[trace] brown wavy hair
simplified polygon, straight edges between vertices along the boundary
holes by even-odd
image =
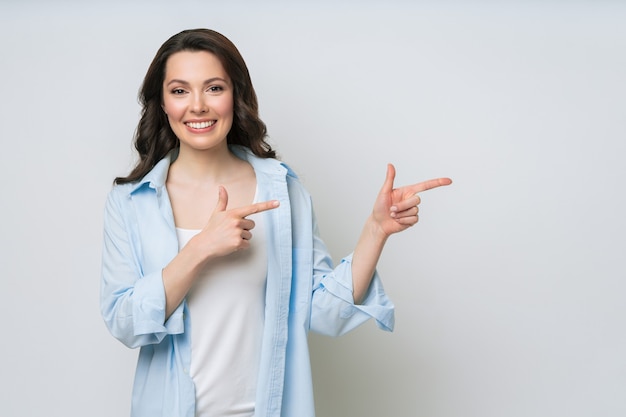
[[[162,107],[163,93],[163,85],[167,60],[175,53],[183,51],[204,51],[214,54],[221,62],[233,85],[233,94],[234,102],[232,127],[227,136],[227,144],[247,146],[255,155],[264,158],[275,158],[276,154],[267,141],[267,129],[263,121],[259,118],[257,97],[253,87],[247,66],[235,45],[223,35],[215,31],[207,29],[192,29],[183,31],[171,37],[161,46],[149,67],[139,92],[139,101],[142,106],[141,117],[134,135],[134,145],[140,159],[135,167],[128,176],[115,178],[115,184],[122,184],[136,181],[142,178],[170,151],[179,146],[179,141],[170,126]]]

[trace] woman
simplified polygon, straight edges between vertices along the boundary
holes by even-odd
[[[393,329],[393,306],[384,292],[375,268],[387,237],[418,222],[418,192],[452,182],[445,178],[393,189],[394,168],[389,164],[386,179],[353,253],[335,268],[318,233],[310,197],[288,166],[276,160],[271,146],[266,142],[266,127],[259,118],[256,96],[246,66],[235,46],[221,34],[205,29],[179,32],[161,46],[148,70],[140,94],[143,110],[134,141],[141,160],[129,176],[117,178],[106,204],[101,303],[103,317],[112,334],[129,347],[140,347],[132,400],[132,416],[273,416],[314,416],[307,338],[309,329],[328,335],[341,335],[372,317],[383,330]]]

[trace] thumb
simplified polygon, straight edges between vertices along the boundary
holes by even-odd
[[[386,178],[381,191],[386,192],[390,192],[393,190],[393,186],[396,172],[393,164],[389,163],[387,166]]]
[[[221,211],[225,211],[228,203],[228,195],[227,191],[224,186],[219,186],[218,189],[218,201],[216,205],[215,211],[217,212]]]

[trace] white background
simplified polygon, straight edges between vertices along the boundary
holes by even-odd
[[[389,241],[379,266],[386,288],[398,308],[396,332],[383,334],[371,323],[340,339],[311,336],[318,417],[461,417],[626,416],[626,232],[624,184],[626,177],[626,4],[617,1],[527,2],[400,2],[218,2],[208,1],[82,2],[4,1],[0,5],[0,120],[2,201],[1,272],[0,416],[128,416],[136,353],[110,337],[99,315],[98,297],[103,203],[114,176],[126,174],[132,164],[131,139],[138,117],[137,91],[154,52],[170,36],[185,28],[210,27],[225,34],[238,45],[250,69],[273,144],[313,194],[323,235],[336,260],[351,250],[383,180],[387,161],[397,164],[399,185],[444,175],[454,178],[453,186],[424,193],[419,225]]]

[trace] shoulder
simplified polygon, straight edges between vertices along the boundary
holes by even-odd
[[[296,172],[292,170],[290,166],[280,160],[273,158],[264,158],[254,155],[249,148],[239,145],[230,145],[230,150],[239,158],[249,163],[253,168],[256,173],[266,174],[272,176],[282,176],[286,175],[292,177],[297,177]]]
[[[303,205],[307,207],[311,205],[311,198],[309,193],[301,181],[295,170],[288,163],[272,158],[261,158],[256,156],[248,149],[244,147],[235,145],[230,148],[236,155],[250,163],[257,175],[257,179],[264,183],[269,183],[278,184],[282,183],[286,184],[290,200],[292,204]]]
[[[142,191],[149,190],[157,191],[157,195],[165,186],[165,184],[171,163],[177,157],[176,150],[173,150],[157,163],[144,177],[139,180],[122,184],[114,184],[109,193],[109,199],[118,200],[130,199],[131,196],[135,194],[141,194]]]
[[[109,191],[107,197],[107,201],[109,204],[112,203],[118,204],[129,196],[136,185],[136,183],[132,182],[134,183],[114,184]]]
[[[134,184],[135,183],[127,183],[123,184],[115,184],[110,190],[107,196],[104,209],[105,219],[105,224],[107,219],[114,218],[122,218],[126,216],[129,211],[130,205],[130,197]]]

